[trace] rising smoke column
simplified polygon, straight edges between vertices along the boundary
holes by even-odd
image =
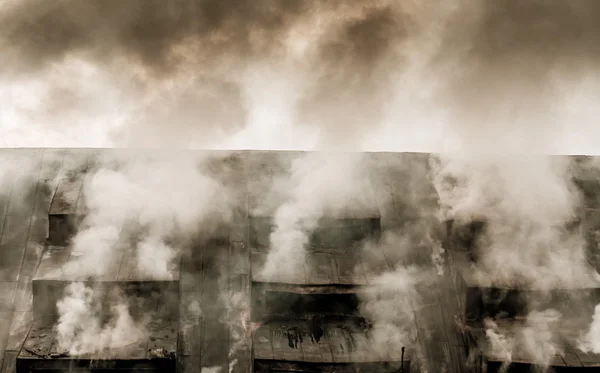
[[[270,249],[263,270],[263,275],[268,278],[289,273],[298,268],[299,263],[304,263],[307,246],[311,235],[318,225],[321,218],[326,217],[343,218],[345,213],[350,212],[354,209],[358,211],[364,207],[364,164],[361,154],[331,153],[310,153],[293,159],[289,176],[275,182],[274,186],[283,197],[283,203],[275,208],[273,219],[274,229],[270,236]]]
[[[590,324],[589,329],[580,339],[578,344],[578,348],[585,352],[600,353],[600,305],[596,305],[592,319],[592,321]]]
[[[505,335],[498,331],[498,327],[494,321],[490,319],[484,320],[485,333],[490,345],[490,354],[495,357],[502,359],[503,363],[500,369],[500,373],[505,373],[512,361],[512,357],[514,346],[514,342],[513,338],[505,336]]]
[[[59,319],[56,327],[58,346],[58,351],[64,351],[73,356],[84,354],[93,354],[100,353],[107,349],[120,349],[137,342],[146,336],[144,328],[146,320],[140,321],[133,320],[126,302],[116,303],[110,307],[110,314],[106,323],[99,315],[101,307],[93,289],[79,282],[73,282],[66,288],[65,295],[57,304]]]
[[[166,263],[173,259],[174,249],[168,245],[172,241],[176,244],[183,243],[202,228],[207,234],[216,228],[218,223],[227,220],[231,215],[227,192],[218,182],[202,173],[200,160],[190,154],[169,157],[165,154],[149,155],[147,153],[136,158],[127,158],[118,160],[119,165],[115,169],[101,167],[89,177],[84,190],[86,204],[89,211],[80,233],[74,238],[75,250],[83,250],[83,260],[75,266],[87,272],[86,262],[91,262],[90,266],[100,270],[92,258],[97,251],[101,255],[110,251],[117,242],[122,231],[131,236],[137,230],[143,231],[143,237],[135,243],[139,252],[138,270],[144,275],[162,277],[168,274]],[[94,238],[100,238],[100,242],[106,241],[106,245],[93,246]],[[155,260],[151,263],[146,260],[144,254],[152,254]]]
[[[422,300],[417,287],[424,282],[433,274],[411,266],[407,267],[400,267],[392,271],[386,272],[376,276],[371,283],[370,290],[364,294],[360,294],[361,306],[360,304],[361,314],[372,322],[373,329],[370,333],[371,343],[374,353],[386,355],[392,355],[392,351],[397,352],[400,346],[418,346],[418,339],[415,321],[415,310],[422,306]]]
[[[576,292],[581,287],[596,287],[600,282],[600,277],[587,261],[586,244],[581,230],[566,228],[580,215],[581,195],[571,180],[572,172],[569,158],[526,154],[510,155],[455,155],[443,154],[438,157],[435,182],[440,196],[442,215],[446,219],[454,219],[454,224],[459,225],[476,221],[485,221],[485,228],[474,248],[477,261],[470,269],[475,280],[483,286],[507,285],[542,291],[536,296],[532,295],[527,300],[529,305],[537,305],[547,297],[552,289],[565,289]],[[563,315],[552,309],[540,309],[526,315],[526,324],[519,333],[510,337],[509,344],[501,331],[488,327],[488,339],[495,351],[505,351],[506,360],[510,363],[509,352],[527,357],[542,367],[549,365],[554,355],[561,352],[556,344],[559,339],[570,340],[569,330],[582,321],[587,311],[573,308],[569,314]],[[584,301],[578,307],[592,307]]]
[[[137,256],[137,267],[131,269],[147,279],[170,279],[172,266],[177,265],[177,260],[198,233],[211,234],[219,225],[229,219],[232,212],[227,191],[218,181],[203,174],[201,167],[203,160],[186,153],[168,156],[159,152],[152,154],[131,152],[113,159],[101,159],[97,168],[88,177],[84,190],[88,214],[83,223],[83,227],[73,239],[73,251],[78,257],[66,270],[68,274],[80,278],[99,278],[120,258],[121,248],[132,250]],[[59,348],[72,354],[101,352],[106,349],[123,347],[121,339],[143,335],[145,320],[134,320],[130,314],[128,300],[110,298],[112,315],[107,324],[102,320],[97,298],[93,288],[80,283],[74,283],[68,287],[66,295],[58,304],[59,320],[57,327]],[[125,329],[133,331],[123,335]],[[101,334],[104,338],[93,338]]]
[[[515,357],[532,361],[536,366],[536,371],[547,371],[554,357],[564,352],[560,343],[563,314],[553,309],[548,309],[541,311],[533,311],[527,315],[525,323],[514,329],[503,330],[491,319],[484,320],[485,333],[488,341],[490,355],[504,362],[499,371],[506,372]]]
[[[578,230],[568,231],[564,226],[576,219],[581,201],[579,192],[569,178],[569,159],[553,157],[520,155],[513,156],[491,156],[475,158],[463,156],[442,156],[437,183],[446,219],[456,219],[458,224],[482,218],[486,223],[486,231],[478,244],[477,253],[480,257],[475,276],[483,281],[509,283],[514,281],[541,289],[560,288],[575,288],[597,277],[587,263],[584,239]]]
[[[591,106],[581,107],[597,96],[598,22],[599,6],[594,0],[557,4],[533,0],[526,2],[451,1],[447,7],[435,2],[430,7],[418,6],[416,2],[403,2],[408,18],[428,27],[418,28],[411,22],[386,15],[387,2],[373,2],[374,8],[365,7],[363,1],[335,7],[329,14],[342,14],[340,24],[294,44],[294,53],[301,54],[300,73],[315,70],[316,75],[307,74],[306,98],[292,95],[306,109],[290,128],[307,124],[323,134],[307,141],[298,140],[300,147],[332,143],[359,148],[362,134],[368,134],[374,144],[386,139],[391,148],[410,143],[407,127],[420,134],[422,145],[437,150],[448,148],[469,153],[477,164],[477,153],[573,152],[585,147],[583,152],[596,151],[590,144],[596,115]],[[7,71],[1,84],[8,109],[3,111],[2,124],[19,144],[32,137],[14,123],[24,123],[37,131],[39,138],[50,138],[46,145],[55,145],[70,128],[60,126],[116,106],[108,121],[97,121],[95,135],[82,130],[74,139],[91,142],[90,136],[102,139],[101,144],[194,146],[219,143],[220,133],[229,134],[244,126],[247,111],[256,109],[239,98],[237,61],[285,58],[270,50],[292,23],[321,30],[309,15],[329,10],[304,4],[269,8],[270,1],[248,7],[231,2],[183,1],[164,7],[162,2],[134,2],[126,6],[67,1],[54,3],[32,0],[1,4],[0,39],[5,43]],[[384,108],[412,106],[410,111],[388,113],[379,131],[378,109],[384,100]],[[544,223],[535,216],[532,229],[536,232],[534,247],[544,246]],[[409,56],[406,73],[403,59],[380,52],[395,46],[402,50],[401,56]],[[156,107],[163,118],[174,118],[169,124],[183,124],[165,128],[166,119],[153,122]],[[324,123],[325,118],[349,119],[350,125]],[[416,29],[419,39],[408,37],[409,43],[397,43],[399,35],[411,35]],[[492,235],[505,239],[508,234],[498,223]],[[394,82],[389,98],[386,84],[380,91],[376,81]],[[539,181],[548,177],[548,185],[557,185],[555,176],[542,172]],[[104,104],[96,92],[110,92],[112,98]],[[354,94],[354,87],[369,87],[369,95]],[[525,175],[538,167],[534,161],[526,168],[518,168]],[[197,101],[208,102],[206,110],[195,111]],[[57,31],[48,39],[38,38],[51,28]],[[551,257],[549,267],[555,267],[563,259]],[[355,140],[346,142],[339,140],[345,132]],[[344,57],[341,64],[335,64],[339,50]],[[503,209],[501,214],[509,218],[511,208]],[[365,67],[359,70],[353,61],[360,61]],[[206,73],[219,63],[220,71]],[[83,83],[95,88],[82,92]],[[338,86],[351,93],[339,95]],[[512,162],[505,162],[501,167],[510,169]],[[73,72],[82,79],[73,83]],[[205,122],[193,119],[206,117],[213,118]],[[548,235],[556,234],[555,228],[548,228]],[[577,237],[572,237],[576,249],[579,245]],[[507,271],[520,271],[523,265]],[[337,102],[329,97],[344,97]],[[33,128],[31,122],[44,124]],[[398,94],[408,90],[416,94]],[[371,17],[383,22],[369,22]],[[378,97],[371,104],[368,97]],[[360,56],[383,56],[371,59]],[[271,98],[262,105],[268,108]]]
[[[586,1],[569,4],[552,4],[541,1],[512,2],[502,1],[491,3],[477,2],[448,18],[439,54],[432,61],[432,68],[448,72],[448,78],[441,81],[433,95],[436,103],[446,109],[446,148],[457,154],[440,154],[440,175],[450,176],[451,182],[436,181],[446,218],[453,218],[460,223],[475,220],[486,220],[486,229],[477,245],[482,270],[480,280],[516,281],[537,288],[578,288],[580,284],[597,284],[597,274],[586,261],[584,238],[578,230],[566,231],[565,224],[580,216],[581,196],[571,182],[572,170],[569,160],[541,156],[550,153],[598,152],[577,137],[584,133],[593,133],[591,111],[584,109],[591,93],[597,91],[598,43],[598,25],[593,21],[600,9],[596,3]],[[529,332],[516,336],[514,351],[529,350],[537,363],[543,366],[549,364],[553,346],[534,337],[550,340],[565,331],[559,322],[581,317],[578,312],[558,317],[550,310],[542,310],[548,317],[528,315]]]

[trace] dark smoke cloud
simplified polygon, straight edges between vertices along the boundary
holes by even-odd
[[[366,131],[375,123],[379,121],[383,107],[390,92],[386,89],[387,83],[385,75],[390,73],[390,67],[399,68],[401,55],[393,51],[395,44],[405,36],[410,25],[406,24],[409,19],[398,14],[390,4],[380,7],[365,8],[356,18],[344,23],[325,36],[318,48],[318,59],[323,62],[317,66],[317,78],[300,104],[300,121],[319,128],[329,128],[323,140],[326,143],[341,141],[355,143],[358,136]],[[344,132],[346,136],[341,138],[337,135]]]
[[[273,124],[291,133],[289,143],[298,147],[342,145],[348,148],[361,148],[366,136],[393,144],[392,137],[414,137],[430,149],[437,146],[435,136],[467,147],[488,148],[500,139],[503,147],[515,138],[524,138],[515,148],[529,150],[531,142],[549,144],[543,150],[554,151],[564,142],[566,101],[596,67],[600,53],[600,6],[593,0],[563,2],[534,0],[400,2],[387,0],[360,1],[226,0],[137,0],[122,2],[115,0],[64,0],[60,1],[25,0],[5,2],[0,7],[0,45],[3,51],[1,80],[4,87],[29,79],[48,92],[25,111],[15,94],[6,107],[40,136],[14,129],[4,138],[43,138],[80,131],[73,142],[88,140],[81,124],[107,109],[98,103],[98,97],[117,97],[105,106],[114,108],[116,118],[97,120],[115,124],[94,124],[103,146],[219,147],[237,132],[259,133],[252,122],[274,117]],[[277,129],[272,129],[265,147],[277,147]],[[75,61],[84,61],[93,71],[79,75]],[[294,131],[315,133],[317,140],[296,135]],[[589,112],[580,127],[590,132]],[[441,135],[437,122],[443,122],[446,131]],[[45,146],[60,140],[45,140]]]
[[[600,4],[594,1],[584,0],[568,2],[535,0],[521,1],[502,0],[493,2],[485,2],[484,6],[474,7],[475,19],[471,26],[472,45],[470,53],[472,57],[486,61],[491,64],[512,61],[523,63],[518,59],[529,58],[539,63],[544,62],[551,64],[565,60],[574,63],[582,62],[600,57],[600,26],[597,21],[600,16]],[[461,34],[450,34],[451,39]]]
[[[386,1],[328,1],[259,0],[250,2],[231,0],[177,0],[166,3],[158,0],[136,0],[124,3],[118,1],[68,0],[50,3],[38,0],[26,0],[5,5],[0,12],[0,43],[4,44],[6,68],[2,70],[12,76],[37,76],[50,87],[46,98],[34,110],[42,115],[56,108],[59,101],[64,101],[60,114],[75,112],[83,116],[91,97],[81,95],[80,84],[71,84],[72,78],[67,74],[48,82],[48,75],[73,58],[82,59],[101,69],[106,79],[113,79],[120,95],[137,97],[134,112],[127,112],[128,120],[109,136],[116,146],[143,145],[208,146],[244,127],[252,108],[246,96],[257,92],[244,92],[243,77],[252,73],[253,66],[287,66],[282,76],[268,79],[290,80],[290,70],[304,76],[302,85],[289,83],[285,95],[294,95],[292,106],[299,106],[289,114],[292,120],[323,130],[325,142],[338,137],[330,135],[340,131],[358,133],[350,138],[354,142],[366,124],[378,116],[386,94],[384,76],[396,63],[399,53],[390,53],[396,40],[404,38],[411,27],[410,11]],[[305,47],[294,56],[292,37],[305,38]]]
[[[287,32],[301,21],[311,21],[318,13],[327,13],[328,17],[344,18],[366,7],[365,13],[358,20],[350,19],[347,25],[343,25],[336,38],[323,48],[322,58],[329,61],[343,59],[347,62],[356,59],[368,63],[380,56],[394,32],[389,30],[394,22],[391,6],[379,7],[366,1],[331,2],[280,0],[237,1],[233,0],[175,0],[167,2],[156,0],[135,0],[124,3],[116,0],[103,1],[93,0],[66,0],[50,3],[40,0],[25,0],[4,6],[0,15],[0,36],[12,52],[12,67],[21,71],[42,68],[52,63],[59,62],[71,53],[82,53],[93,59],[100,61],[126,56],[132,64],[141,64],[157,74],[172,73],[187,58],[193,58],[195,62],[210,65],[220,61],[219,57],[264,58],[273,52],[281,51]],[[177,53],[177,46],[184,50]]]
[[[450,120],[457,131],[478,140],[485,139],[484,148],[499,140],[504,144],[517,138],[519,150],[530,150],[532,143],[545,143],[544,151],[556,151],[556,144],[565,132],[579,126],[579,123],[564,123],[568,118],[560,117],[564,112],[566,99],[597,69],[600,55],[600,3],[585,0],[569,2],[530,0],[525,1],[500,1],[490,2],[465,2],[448,18],[441,36],[441,48],[432,60],[432,71],[446,78],[442,89],[438,92],[440,103],[451,112]]]
[[[185,56],[178,56],[173,52],[176,46],[187,43],[198,43],[201,53],[200,62],[209,64],[218,55],[230,54],[241,57],[263,54],[276,47],[279,39],[294,20],[305,14],[312,5],[308,2],[262,0],[249,2],[230,0],[177,0],[166,2],[158,0],[136,0],[125,2],[115,0],[101,1],[93,0],[48,2],[40,0],[28,0],[5,6],[0,19],[0,34],[3,40],[9,40],[14,54],[14,68],[36,69],[61,60],[71,53],[85,53],[98,60],[127,56],[131,62],[144,65],[155,73],[166,73],[173,72]]]

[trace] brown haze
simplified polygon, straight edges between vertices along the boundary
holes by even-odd
[[[0,8],[0,41],[3,51],[2,86],[3,114],[0,118],[5,146],[40,145],[303,148],[340,146],[350,148],[443,150],[478,144],[484,150],[500,141],[501,149],[553,152],[594,152],[590,137],[595,131],[592,102],[598,91],[597,70],[600,7],[592,0],[571,2],[509,1],[394,2],[390,1],[302,1],[270,0],[251,2],[204,0],[152,1],[65,1],[49,3],[39,0],[5,1]]]
[[[557,226],[577,216],[582,199],[569,180],[574,171],[568,161],[538,156],[544,153],[600,153],[597,100],[600,95],[600,4],[593,0],[563,2],[538,0],[520,1],[292,1],[179,0],[173,1],[11,0],[0,4],[0,103],[0,146],[164,147],[169,148],[278,148],[366,150],[416,150],[441,152],[430,160],[432,167],[404,183],[403,206],[421,217],[365,247],[366,251],[388,246],[398,258],[411,255],[422,246],[438,267],[443,252],[435,236],[439,220],[485,218],[490,227],[479,248],[484,269],[495,268],[494,279],[517,279],[539,287],[567,286],[587,275],[581,233],[564,234]],[[212,220],[203,202],[192,208],[169,192],[196,195],[200,201],[211,201],[192,186],[197,182],[214,192],[212,179],[194,173],[195,164],[180,164],[188,173],[165,164],[128,164],[126,168],[96,170],[87,184],[88,226],[74,241],[83,243],[90,232],[107,236],[109,243],[118,240],[117,231],[109,232],[106,216],[146,216],[155,241],[194,230],[154,223],[175,217],[184,225]],[[361,179],[361,159],[345,158],[341,169],[311,156],[299,159],[289,178],[273,184],[274,190],[295,183],[288,202],[275,207],[279,227],[271,241],[293,239],[283,231],[299,219],[314,223],[328,203],[327,193],[335,185],[351,185]],[[392,311],[400,305],[408,313],[420,303],[415,288],[434,275],[427,269],[400,266],[378,280],[384,294],[394,294],[377,302],[365,298],[364,308],[389,335],[380,334],[380,346],[410,340],[412,331],[405,329],[406,320]],[[556,351],[548,344],[560,330],[554,309],[533,314],[516,342],[498,334],[493,323],[487,329],[499,352],[509,360],[513,347],[525,350],[543,366]],[[440,196],[440,211],[426,211],[420,192],[432,182]],[[582,336],[581,347],[597,350],[599,313],[589,331]],[[279,243],[272,259],[303,252],[302,240],[298,247]],[[159,196],[171,209],[153,209],[136,198]],[[1,167],[3,180],[12,177],[19,168],[9,160]],[[152,245],[166,261],[172,254],[170,246]],[[125,202],[106,206],[94,202],[109,198]],[[167,177],[189,185],[172,190]],[[107,248],[86,247],[93,259]],[[345,205],[354,200],[351,191],[335,204]],[[127,320],[123,308],[116,308],[116,320]],[[400,175],[406,164],[388,164]],[[71,294],[87,295],[86,289],[73,287]],[[380,207],[383,214],[392,202],[386,200]],[[103,334],[92,321],[89,329]],[[415,232],[428,238],[420,243]],[[72,317],[87,318],[85,311]]]

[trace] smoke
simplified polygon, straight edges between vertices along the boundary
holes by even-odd
[[[141,275],[161,279],[168,275],[171,263],[187,242],[181,241],[181,237],[192,238],[199,232],[209,233],[232,216],[227,192],[218,181],[207,175],[202,169],[202,161],[192,157],[179,156],[169,157],[161,153],[151,156],[119,160],[116,168],[102,166],[88,174],[84,192],[86,207],[89,211],[83,222],[83,227],[73,241],[73,249],[80,254],[80,260],[73,263],[73,271],[83,271],[87,275],[102,275],[88,271],[102,271],[110,268],[111,263],[101,258],[110,258],[116,244],[133,244],[136,252],[137,269]],[[143,239],[137,237],[142,232]],[[105,269],[101,263],[106,263]]]
[[[441,217],[462,223],[477,219],[486,220],[486,229],[476,244],[480,263],[473,271],[482,282],[513,280],[540,288],[575,287],[598,276],[587,266],[581,233],[563,227],[577,216],[580,197],[570,181],[570,165],[565,161],[531,155],[542,153],[598,153],[596,98],[600,92],[597,68],[600,6],[593,0],[553,4],[540,0],[491,2],[458,0],[449,2],[335,1],[258,1],[248,5],[233,1],[200,0],[108,2],[23,0],[0,4],[0,39],[3,55],[0,83],[2,146],[101,146],[199,148],[303,148],[443,151],[435,160],[434,183],[440,195]],[[82,276],[100,276],[111,266],[108,256],[134,242],[138,271],[160,278],[169,273],[169,264],[186,244],[177,239],[211,227],[213,215],[227,221],[227,200],[217,183],[198,174],[196,162],[153,159],[122,162],[90,172],[85,186],[88,215],[72,245],[80,259],[70,270]],[[309,157],[296,161],[290,173],[272,187],[283,197],[273,210],[276,225],[265,274],[289,271],[290,263],[303,258],[308,238],[327,208],[352,205],[362,167],[348,155],[325,158]],[[415,232],[430,232],[428,223],[408,225],[395,235],[403,246],[414,242]],[[429,258],[439,265],[442,252],[431,232]],[[396,260],[415,250],[397,249]],[[409,190],[423,189],[425,183],[415,182]],[[158,260],[146,261],[148,253]]]
[[[590,324],[589,329],[580,339],[578,344],[578,348],[584,352],[600,353],[600,305],[596,305],[592,319],[592,321]]]
[[[361,314],[372,322],[373,329],[370,333],[371,343],[373,350],[386,356],[396,356],[398,349],[402,346],[413,346],[418,345],[417,331],[415,321],[415,311],[420,309],[423,305],[420,293],[417,287],[423,284],[431,274],[413,267],[401,267],[393,271],[376,275],[372,283],[371,291],[361,295]]]
[[[124,58],[148,69],[150,73],[160,75],[171,73],[179,68],[187,53],[194,53],[195,46],[203,49],[194,57],[206,60],[210,55],[240,57],[265,54],[275,47],[278,39],[284,36],[284,31],[300,16],[314,9],[315,4],[299,4],[288,2],[262,1],[251,6],[231,1],[222,2],[194,0],[190,1],[176,1],[165,7],[163,3],[156,1],[148,2],[136,1],[124,7],[116,1],[101,5],[95,1],[76,2],[68,1],[52,4],[36,1],[7,4],[3,10],[3,21],[2,36],[13,39],[11,53],[13,65],[16,61],[24,66],[11,66],[21,72],[42,69],[72,54],[85,54],[101,63],[115,57]],[[53,27],[57,32],[42,38],[39,32]],[[183,50],[178,54],[177,47]]]
[[[530,0],[517,4],[507,1],[490,3],[458,0],[434,3],[377,1],[326,2],[308,1],[297,4],[279,0],[258,1],[249,6],[230,1],[180,0],[165,5],[155,1],[135,1],[125,6],[116,2],[66,1],[50,4],[37,0],[4,3],[0,9],[0,39],[4,52],[1,98],[4,104],[1,121],[4,145],[87,146],[285,148],[326,148],[440,151],[476,147],[481,151],[597,153],[591,139],[596,132],[593,98],[599,87],[596,67],[599,54],[597,17],[600,9],[592,0],[553,5],[540,0]]]
[[[572,182],[568,159],[542,156],[488,156],[475,158],[462,156],[441,156],[436,180],[444,219],[454,219],[456,226],[477,220],[485,223],[484,232],[476,238],[474,250],[478,262],[473,268],[475,278],[484,284],[488,281],[497,284],[517,283],[542,289],[557,288],[574,288],[598,282],[598,275],[587,263],[586,244],[580,230],[567,226],[577,220],[582,202],[580,193]]]
[[[527,318],[527,327],[522,331],[523,341],[523,348],[531,357],[534,363],[543,367],[548,368],[553,357],[562,353],[556,339],[562,316],[557,310],[549,309],[541,312],[535,311],[529,314]]]
[[[442,243],[437,242],[437,243],[433,245],[431,257],[433,263],[436,269],[436,272],[438,276],[442,276],[444,273],[444,263],[445,265],[444,257],[444,253],[445,251],[441,244]]]
[[[217,179],[208,174],[206,163],[209,159],[178,153],[168,155],[158,152],[152,155],[131,152],[122,154],[109,155],[106,159],[98,158],[86,176],[83,194],[87,213],[77,234],[72,241],[73,259],[64,270],[73,278],[116,281],[120,273],[114,269],[127,268],[127,279],[162,280],[172,280],[182,256],[199,234],[212,235],[220,225],[230,220],[232,213],[229,190]],[[80,284],[73,284],[68,289],[64,299],[59,302],[59,320],[57,327],[59,343],[73,353],[100,351],[105,348],[115,348],[123,329],[144,330],[138,321],[128,316],[127,310],[131,300],[124,297],[105,300],[103,294],[92,293],[91,289]],[[110,327],[95,309],[92,301],[112,303],[115,325]],[[98,340],[94,336],[101,330],[106,338]],[[131,337],[140,335],[132,332]],[[94,346],[94,340],[100,344]]]
[[[490,319],[484,319],[485,333],[490,345],[490,355],[501,360],[503,363],[500,369],[501,372],[506,372],[512,360],[512,352],[514,341],[510,338],[508,338],[500,332],[498,331],[498,327],[496,323]]]
[[[202,367],[201,370],[202,373],[220,373],[222,369],[223,368],[218,366],[216,367]]]
[[[503,1],[491,3],[479,2],[473,3],[459,2],[459,7],[447,18],[441,40],[442,46],[434,59],[433,65],[448,74],[434,96],[448,111],[448,134],[456,139],[456,149],[467,147],[482,152],[507,152],[546,153],[593,152],[594,148],[578,135],[592,132],[593,118],[588,110],[575,118],[570,116],[587,105],[585,98],[591,85],[597,87],[598,39],[598,26],[593,20],[598,15],[599,7],[590,0],[569,4],[550,4],[543,1],[532,0],[518,3]]]
[[[512,328],[501,328],[493,321],[489,319],[485,320],[484,324],[489,345],[489,354],[503,362],[501,371],[506,371],[514,359],[530,361],[536,366],[536,371],[546,371],[555,356],[559,356],[564,352],[559,344],[561,328],[562,314],[554,309],[549,309],[542,311],[534,311],[527,315],[524,323]]]
[[[125,302],[111,305],[108,317],[103,317],[102,306],[92,288],[78,282],[69,285],[66,289],[64,298],[57,303],[58,310],[60,317],[56,326],[58,347],[58,351],[67,353],[72,356],[84,354],[107,354],[111,352],[139,342],[145,335],[145,331],[143,321],[134,321]]]
[[[271,117],[281,116],[281,126],[293,123],[292,131],[309,135],[289,139],[288,147],[317,142],[311,133],[320,132],[325,124],[320,118],[329,117],[338,121],[349,121],[361,112],[361,120],[352,128],[358,130],[379,107],[376,98],[360,92],[381,90],[380,75],[373,74],[369,63],[387,59],[389,40],[406,34],[395,18],[410,18],[409,9],[398,9],[385,1],[340,3],[304,2],[300,4],[267,0],[248,6],[231,2],[204,0],[183,0],[171,3],[166,11],[160,2],[135,2],[125,7],[117,3],[99,6],[93,1],[44,4],[37,1],[5,4],[1,16],[3,25],[0,32],[8,56],[3,80],[20,90],[7,90],[4,95],[12,108],[7,125],[16,139],[22,132],[12,122],[28,123],[30,129],[48,133],[56,132],[57,123],[68,123],[58,132],[71,135],[62,142],[92,145],[203,147],[237,145],[246,126],[259,131]],[[94,126],[101,136],[93,137],[78,130],[91,112],[97,112],[102,123]],[[13,93],[35,90],[37,99],[33,107],[24,107]],[[352,113],[344,114],[354,105],[346,100],[322,107],[324,100],[344,92],[358,106]],[[49,27],[56,31],[42,39],[41,31]],[[296,131],[300,123],[308,123],[308,131]],[[36,142],[60,141],[57,136],[50,140],[40,136]],[[268,132],[270,148],[274,135],[272,127]],[[349,86],[339,88],[339,83],[352,82]],[[329,133],[343,129],[336,124]],[[252,136],[251,141],[260,141],[260,137]],[[100,90],[104,100],[97,100]],[[343,54],[343,65],[337,62]]]
[[[251,313],[249,295],[241,291],[230,291],[220,293],[220,298],[227,312],[221,316],[220,322],[228,325],[230,338],[230,344],[228,353],[229,365],[229,373],[233,372],[234,368],[238,363],[238,353],[250,358],[251,348],[252,333],[250,329],[250,317]],[[223,273],[219,281],[225,281],[228,277],[228,273]]]
[[[277,206],[277,201],[268,200],[268,206],[257,206],[257,214],[272,213],[274,229],[270,236],[270,250],[262,271],[266,279],[292,274],[300,268],[297,263],[304,263],[306,251],[312,234],[318,226],[322,218],[333,217],[360,216],[366,212],[370,214],[372,207],[365,202],[365,183],[366,171],[361,154],[331,153],[310,153],[292,160],[289,175],[284,175],[273,182],[273,196],[281,196],[281,204]]]
[[[542,367],[548,367],[556,355],[561,353],[560,339],[571,342],[570,330],[579,330],[592,305],[590,299],[577,296],[582,288],[597,288],[600,278],[597,271],[590,263],[584,225],[579,220],[582,216],[583,196],[573,183],[574,167],[570,158],[519,154],[499,155],[443,154],[436,157],[433,180],[440,197],[440,214],[443,220],[453,220],[450,234],[454,248],[469,251],[473,260],[467,270],[472,279],[480,287],[522,289],[528,313],[525,325],[513,321],[515,330],[509,336],[488,326],[486,333],[493,352],[503,356],[504,368],[518,357]],[[565,317],[550,307],[556,306],[553,289],[563,289],[578,306],[570,308]],[[475,221],[482,228],[475,232],[470,228]]]

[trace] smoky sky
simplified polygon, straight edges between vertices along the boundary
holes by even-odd
[[[476,2],[449,17],[441,37],[441,47],[432,60],[432,69],[447,77],[438,96],[452,114],[453,123],[473,137],[486,137],[493,142],[504,137],[511,139],[526,138],[525,142],[557,142],[561,134],[557,132],[566,125],[576,131],[579,123],[564,123],[570,118],[558,118],[562,113],[564,101],[576,90],[577,85],[591,74],[596,74],[600,55],[600,5],[593,1],[578,1],[570,2],[530,0],[526,1],[502,1]]]
[[[91,58],[100,61],[126,55],[132,64],[140,64],[157,74],[168,74],[179,67],[178,57],[174,56],[173,49],[178,45],[199,44],[199,50],[194,57],[197,63],[209,63],[227,55],[241,58],[263,56],[281,47],[280,43],[286,30],[299,20],[309,18],[322,7],[317,1],[270,0],[247,1],[223,0],[175,0],[167,2],[156,0],[136,0],[128,2],[88,0],[80,1],[70,0],[50,3],[38,0],[32,0],[6,5],[3,10],[0,34],[13,52],[12,67],[19,71],[44,68],[48,64],[59,61],[70,53],[86,53]],[[334,1],[328,8],[334,13],[337,6]]]
[[[600,28],[598,21],[600,14],[600,5],[596,2],[587,0],[568,2],[531,0],[527,1],[514,1],[502,0],[488,3],[475,12],[479,13],[477,21],[474,25],[470,54],[475,58],[486,60],[490,63],[530,57],[539,59],[535,62],[543,62],[543,58],[548,63],[567,60],[573,63],[588,62],[600,56]],[[460,34],[449,34],[449,38],[458,38]]]
[[[307,11],[308,3],[292,1],[256,1],[251,2],[204,0],[177,0],[166,2],[158,0],[136,0],[124,3],[116,0],[102,1],[95,0],[48,2],[35,0],[22,2],[6,7],[2,17],[2,37],[10,41],[16,56],[14,63],[25,69],[43,68],[47,64],[58,61],[70,53],[78,52],[89,53],[91,58],[100,60],[122,55],[127,56],[133,64],[142,64],[156,74],[167,73],[178,67],[178,61],[173,55],[173,49],[177,44],[193,41],[201,43],[203,58],[208,60],[222,54],[230,53],[241,56],[264,53],[275,47],[280,33],[295,19]]]
[[[115,136],[125,143],[130,143],[142,133],[156,143],[174,138],[206,137],[208,142],[243,128],[253,108],[240,81],[240,76],[255,66],[268,70],[285,66],[278,79],[298,78],[286,88],[290,92],[291,120],[294,125],[317,129],[324,143],[339,141],[342,132],[346,142],[355,143],[381,125],[385,112],[394,105],[393,96],[403,89],[402,74],[412,74],[416,65],[420,75],[411,77],[417,81],[431,79],[436,82],[434,93],[420,111],[433,106],[449,112],[448,124],[460,137],[467,130],[479,129],[482,136],[501,132],[525,112],[528,124],[519,123],[537,131],[548,124],[550,116],[532,112],[532,107],[552,109],[566,81],[580,79],[584,71],[595,71],[600,53],[600,6],[593,0],[563,2],[534,0],[520,1],[395,1],[193,0],[135,0],[124,2],[113,0],[66,0],[60,1],[24,0],[7,2],[0,7],[0,42],[3,48],[2,77],[10,82],[14,77],[41,76],[74,56],[90,62],[118,81],[130,81],[131,92],[146,92],[177,77],[187,83],[167,89],[168,93],[139,110]],[[74,105],[82,99],[66,99],[60,107]],[[400,124],[412,119],[401,115],[392,119]],[[304,39],[301,47],[289,41],[295,38]],[[80,95],[76,85],[71,85],[72,96]],[[52,103],[41,102],[37,110]]]

